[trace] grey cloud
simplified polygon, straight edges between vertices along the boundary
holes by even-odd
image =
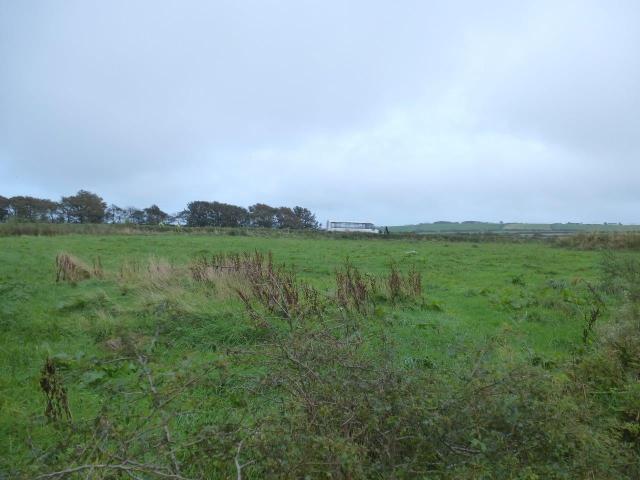
[[[634,2],[489,2],[256,1],[124,2],[0,2],[0,195],[29,193],[56,197],[84,187],[97,191],[114,203],[145,205],[155,202],[167,209],[178,210],[188,201],[197,198],[243,203],[302,204],[318,212],[320,217],[361,218],[388,224],[444,219],[637,222],[640,139],[640,7]]]

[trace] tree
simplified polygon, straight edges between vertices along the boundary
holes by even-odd
[[[248,211],[244,207],[218,202],[213,202],[213,206],[218,216],[218,226],[225,227],[240,227],[247,226],[249,217]]]
[[[167,213],[161,210],[156,204],[144,209],[144,223],[151,225],[158,225],[165,222],[169,217]]]
[[[288,207],[278,207],[276,216],[277,222],[277,228],[284,229],[284,228],[291,229],[299,229],[299,222],[292,209]]]
[[[125,209],[125,223],[135,224],[140,225],[145,223],[145,215],[144,211],[135,207],[130,206]]]
[[[8,215],[21,222],[53,222],[58,218],[59,204],[48,199],[42,199],[29,196],[16,196],[9,199]]]
[[[211,202],[201,201],[192,201],[187,206],[185,212],[186,222],[187,226],[194,227],[200,227],[212,225],[213,221],[211,210]]]
[[[4,222],[9,218],[9,214],[10,204],[9,199],[5,197],[0,195],[0,222]]]
[[[62,198],[61,205],[63,213],[67,222],[72,223],[102,223],[105,217],[106,209],[106,204],[100,196],[91,192],[85,190],[81,190],[75,195]]]
[[[299,206],[297,206],[292,209],[288,207],[281,207],[277,209],[276,218],[276,223],[278,228],[299,229],[319,229],[319,224],[316,219],[314,214],[309,210]]]
[[[251,226],[267,228],[273,228],[276,226],[278,209],[262,203],[258,203],[249,207],[249,221]]]
[[[188,204],[186,211],[187,226],[199,226],[232,227],[247,226],[249,215],[245,208],[229,204],[217,202],[197,201],[193,201]]]
[[[293,208],[293,213],[297,221],[297,223],[301,229],[308,229],[317,230],[320,225],[315,216],[311,211],[305,208],[297,206]]]

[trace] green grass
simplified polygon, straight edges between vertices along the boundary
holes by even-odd
[[[499,337],[510,355],[524,359],[541,358],[556,365],[568,359],[580,344],[584,322],[581,311],[582,281],[596,281],[601,253],[571,250],[538,243],[454,243],[385,239],[355,239],[154,234],[150,235],[72,235],[48,237],[0,237],[0,450],[0,474],[26,468],[60,437],[43,416],[44,398],[39,389],[40,370],[47,357],[56,357],[65,368],[64,377],[69,389],[70,407],[75,419],[92,419],[113,392],[106,389],[106,379],[122,379],[123,386],[131,380],[131,364],[115,362],[106,368],[101,362],[119,357],[117,339],[131,337],[142,343],[152,337],[160,322],[163,330],[156,351],[154,370],[174,376],[208,362],[229,362],[230,379],[216,395],[196,387],[189,394],[195,409],[206,398],[207,411],[197,415],[224,417],[245,401],[241,390],[264,368],[259,356],[245,362],[231,362],[230,349],[257,349],[264,339],[254,330],[242,305],[234,295],[207,295],[199,288],[183,280],[153,287],[140,280],[120,281],[117,276],[123,263],[161,258],[181,270],[202,253],[272,251],[275,263],[285,263],[326,295],[332,295],[335,288],[333,272],[348,258],[360,271],[383,275],[393,261],[403,270],[414,264],[423,276],[424,302],[398,308],[381,301],[371,322],[372,330],[381,329],[397,344],[401,363],[419,359],[440,370],[452,369],[456,364],[469,361],[468,355]],[[55,256],[63,250],[89,263],[99,255],[104,267],[105,279],[94,278],[74,285],[55,282]],[[490,354],[500,363],[505,351],[498,349]],[[252,405],[252,409],[270,408],[267,400],[264,405]]]

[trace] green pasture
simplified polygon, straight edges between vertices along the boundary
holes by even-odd
[[[579,347],[584,326],[585,285],[598,279],[602,253],[564,249],[542,243],[484,243],[383,239],[339,239],[328,237],[307,238],[153,234],[145,235],[71,235],[52,237],[0,237],[0,472],[27,468],[59,439],[57,431],[44,419],[44,399],[38,384],[43,363],[51,356],[64,366],[71,412],[76,420],[93,418],[109,397],[117,406],[123,399],[114,394],[112,379],[122,378],[122,386],[129,382],[131,365],[118,363],[120,339],[130,336],[143,344],[161,332],[154,351],[153,368],[158,375],[183,375],[207,362],[223,362],[230,373],[224,388],[212,393],[199,387],[188,393],[195,415],[215,418],[233,414],[241,407],[253,412],[270,408],[268,402],[247,406],[243,390],[264,367],[259,352],[244,363],[237,360],[238,350],[260,351],[262,339],[254,330],[242,303],[231,291],[211,294],[189,280],[188,265],[199,256],[225,252],[272,252],[275,264],[285,264],[327,297],[335,295],[334,271],[348,260],[361,271],[383,277],[393,263],[403,272],[413,266],[422,274],[423,299],[397,307],[381,299],[367,322],[371,332],[384,332],[399,348],[398,362],[421,362],[433,369],[445,371],[470,360],[469,354],[497,341],[498,347],[488,352],[496,364],[512,357],[552,365],[563,363]],[[68,252],[89,265],[99,259],[104,271],[103,278],[93,278],[73,284],[56,281],[55,259],[58,252]],[[141,278],[127,278],[122,269],[137,264],[143,272],[149,263],[168,264],[185,277],[158,285]],[[97,369],[98,362],[112,362]],[[185,429],[191,420],[185,416]]]

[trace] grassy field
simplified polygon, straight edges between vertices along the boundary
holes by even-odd
[[[611,223],[603,224],[557,223],[546,224],[540,223],[510,223],[474,222],[435,222],[433,223],[423,223],[414,225],[394,226],[389,228],[390,232],[401,233],[443,234],[452,233],[484,233],[507,234],[532,234],[561,235],[574,234],[580,232],[640,232],[640,225],[626,225]]]
[[[581,405],[574,392],[576,358],[588,358],[599,344],[584,333],[590,315],[603,304],[596,327],[610,324],[625,300],[610,293],[594,294],[589,288],[601,281],[602,252],[573,250],[540,243],[487,243],[378,239],[357,239],[150,234],[146,235],[72,235],[49,237],[16,236],[0,238],[0,478],[31,477],[75,467],[79,469],[46,478],[214,478],[368,478],[414,478],[634,478],[638,437],[624,443],[615,414],[595,395]],[[318,300],[300,290],[293,327],[287,314],[266,308],[258,297],[243,302],[235,289],[251,293],[243,278],[221,272],[198,282],[193,265],[219,253],[272,252],[274,262],[295,271],[295,281],[315,290]],[[335,272],[344,270],[346,261],[377,285],[361,309],[340,304]],[[386,444],[386,429],[366,423],[386,416],[393,405],[393,428],[407,429],[426,414],[438,436],[459,435],[434,446],[435,432],[407,442],[400,433]],[[56,282],[56,254],[66,251],[86,266],[90,279]],[[396,299],[388,291],[389,274],[417,272],[421,278],[420,294],[403,294]],[[55,413],[45,414],[43,367],[48,358],[53,368],[48,380],[64,386],[65,394],[52,394]],[[515,431],[537,438],[540,429],[554,429],[528,451],[519,445]],[[352,377],[345,358],[366,362],[374,376]],[[517,417],[525,411],[543,409],[548,401],[555,418]],[[338,395],[344,385],[345,395],[311,407],[307,395]],[[515,392],[543,386],[550,391],[523,399]],[[558,419],[569,412],[583,429],[578,432]],[[601,456],[591,462],[572,457],[568,444],[581,456],[594,451]],[[458,412],[443,413],[457,396],[465,399]],[[317,376],[340,380],[326,391]],[[618,253],[623,262],[640,258],[638,252]],[[356,409],[345,397],[367,396]],[[387,373],[395,378],[393,387],[379,382]],[[334,429],[328,418],[347,415]],[[364,415],[356,427],[344,433],[358,415]],[[314,338],[326,339],[331,331],[331,343],[311,343]],[[594,425],[587,411],[604,420]],[[342,360],[326,356],[333,347]],[[370,398],[371,384],[382,393]],[[506,388],[484,397],[485,390]],[[360,411],[372,401],[372,411]]]

